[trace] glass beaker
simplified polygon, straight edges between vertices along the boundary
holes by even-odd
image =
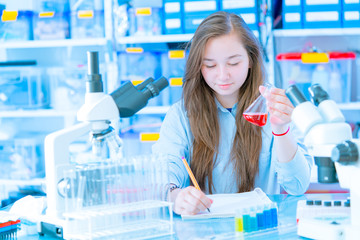
[[[265,125],[267,121],[268,115],[268,111],[266,103],[266,99],[261,93],[260,96],[244,111],[243,116],[246,120],[253,124],[261,127]],[[266,87],[264,95],[267,95],[272,87],[272,85],[268,83],[264,83],[262,86]]]

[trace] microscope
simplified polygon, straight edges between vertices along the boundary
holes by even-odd
[[[350,189],[351,211],[350,221],[340,222],[325,218],[299,219],[298,226],[298,235],[309,238],[316,239],[359,239],[360,233],[360,162],[359,158],[360,144],[360,139],[352,139],[352,133],[350,125],[346,123],[343,115],[334,101],[330,99],[327,93],[323,90],[319,84],[314,84],[309,89],[313,102],[308,101],[300,90],[294,85],[290,86],[286,91],[287,96],[295,107],[291,116],[294,123],[302,132],[304,136],[304,143],[308,149],[309,153],[317,159],[321,176],[325,177],[330,175],[334,175],[334,170],[331,169],[332,162],[336,169],[338,179],[341,187]],[[335,179],[324,179],[324,180],[330,182]]]
[[[45,160],[47,203],[46,214],[43,219],[38,225],[38,231],[41,235],[46,234],[61,237],[63,236],[63,219],[62,215],[65,210],[64,196],[67,186],[64,180],[64,171],[72,167],[73,163],[70,162],[69,145],[77,139],[89,133],[91,139],[93,156],[100,161],[103,159],[111,159],[111,161],[121,161],[122,155],[122,142],[112,126],[115,123],[121,118],[125,118],[130,117],[147,105],[148,100],[158,95],[164,88],[168,86],[168,81],[163,77],[156,80],[149,78],[140,84],[135,86],[129,81],[110,94],[104,93],[102,80],[99,70],[98,52],[87,52],[88,70],[86,85],[85,103],[77,113],[77,118],[80,123],[50,134],[45,139]]]

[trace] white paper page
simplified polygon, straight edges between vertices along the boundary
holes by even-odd
[[[246,207],[266,204],[272,202],[260,188],[256,188],[254,191],[242,193],[228,194],[218,194],[208,195],[208,197],[214,200],[212,205],[210,209],[210,213],[207,211],[201,212],[195,215],[181,215],[183,220],[203,219],[214,218],[226,218],[235,216],[235,210]]]

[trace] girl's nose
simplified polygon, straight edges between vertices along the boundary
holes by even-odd
[[[220,81],[224,81],[228,79],[229,79],[229,74],[228,70],[226,66],[219,66],[218,72],[218,76]]]

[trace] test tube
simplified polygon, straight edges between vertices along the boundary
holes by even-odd
[[[272,223],[271,210],[270,204],[265,204],[264,207],[264,221],[265,219],[264,224],[265,222],[264,226],[266,226],[263,228],[267,229],[272,227]]]
[[[255,207],[251,207],[250,210],[250,223],[251,231],[257,231],[258,229],[258,224],[257,220],[256,211]]]
[[[264,207],[260,205],[258,205],[257,208],[256,216],[257,218],[258,229],[261,230],[265,229],[264,214]]]
[[[243,225],[243,211],[241,209],[237,209],[235,213],[235,232],[238,233],[243,233],[244,230]]]
[[[271,227],[277,227],[278,225],[278,211],[276,203],[272,202],[274,203],[271,203],[271,207],[270,212],[271,210],[271,216],[272,222]]]
[[[243,221],[243,231],[246,232],[250,232],[251,230],[250,217],[250,213],[248,208],[244,208],[242,213]]]

